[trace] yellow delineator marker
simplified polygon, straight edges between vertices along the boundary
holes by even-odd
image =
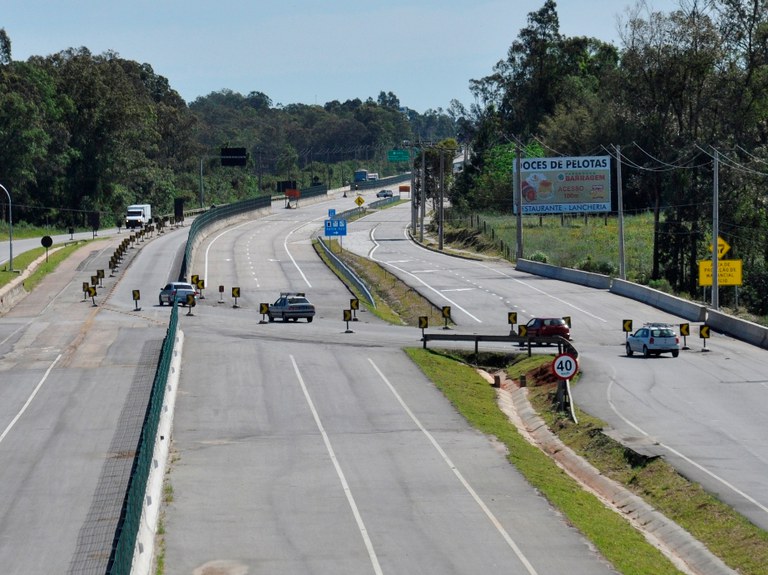
[[[699,327],[699,333],[700,337],[703,341],[704,345],[702,351],[705,352],[709,351],[706,345],[707,340],[710,336],[710,325],[704,324]]]

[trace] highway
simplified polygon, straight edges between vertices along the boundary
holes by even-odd
[[[341,316],[352,295],[318,259],[311,245],[312,234],[321,229],[329,207],[341,211],[355,206],[349,197],[290,210],[274,209],[271,215],[212,235],[197,251],[191,273],[200,273],[213,292],[191,317],[183,316],[184,356],[174,423],[173,461],[168,478],[174,497],[165,510],[165,572],[169,574],[199,572],[340,573],[571,573],[596,574],[613,572],[577,533],[522,479],[495,442],[472,429],[400,350],[405,346],[419,346],[420,330],[386,325],[363,311],[348,333]],[[305,291],[318,308],[314,321],[263,323],[258,304],[275,300],[280,290]],[[237,309],[228,295],[233,285],[241,288]],[[224,287],[224,302],[216,296],[219,284]]]
[[[571,316],[573,340],[580,354],[582,377],[573,390],[575,403],[587,412],[603,419],[623,442],[643,454],[663,456],[688,477],[696,481],[764,529],[768,527],[768,445],[764,431],[768,401],[767,351],[716,333],[707,343],[697,337],[687,337],[688,348],[675,360],[668,355],[657,358],[625,357],[622,319],[632,319],[636,327],[651,320],[678,324],[688,321],[611,293],[517,272],[511,263],[500,261],[474,261],[433,253],[407,240],[404,228],[410,217],[409,205],[376,212],[352,224],[344,243],[348,249],[377,260],[439,306],[450,305],[457,332],[504,333],[508,330],[507,311],[517,311],[520,324],[535,316]]]
[[[363,310],[348,331],[341,317],[352,296],[317,257],[310,243],[332,207],[338,212],[353,208],[354,197],[336,198],[290,211],[275,203],[270,215],[212,234],[197,251],[189,273],[206,279],[205,297],[194,310],[179,312],[185,339],[168,480],[173,495],[165,510],[165,573],[221,572],[338,573],[613,573],[610,568],[515,471],[494,441],[471,429],[400,349],[420,345],[418,329],[386,325]],[[167,232],[143,245],[115,278],[107,278],[95,307],[83,300],[80,285],[98,267],[103,268],[120,236],[105,238],[58,271],[0,321],[0,563],[8,573],[82,573],[105,562],[130,460],[169,311],[155,301],[160,287],[175,276],[186,230]],[[573,390],[576,405],[608,422],[617,436],[642,452],[660,454],[761,526],[768,529],[768,445],[762,437],[768,378],[762,374],[768,352],[716,334],[703,353],[701,340],[691,338],[678,359],[624,356],[621,320],[683,322],[639,303],[604,292],[520,273],[508,261],[460,259],[420,248],[405,236],[411,208],[407,202],[349,223],[344,248],[377,260],[439,306],[450,305],[457,333],[508,333],[507,311],[517,311],[520,323],[536,315],[571,316],[573,340],[580,353],[582,377]],[[318,308],[315,322],[266,323],[258,308],[286,290],[304,291]],[[141,310],[135,310],[131,290],[142,289]],[[229,293],[235,285],[242,291],[236,307]]]
[[[0,563],[4,574],[105,573],[123,501],[161,345],[167,329],[169,310],[153,306],[158,290],[172,274],[179,248],[184,245],[187,230],[177,230],[130,249],[118,277],[110,277],[108,262],[122,236],[114,235],[84,246],[0,320],[0,534]],[[102,268],[107,272],[95,299],[84,299],[81,286]],[[131,287],[151,296],[138,312],[131,296]]]

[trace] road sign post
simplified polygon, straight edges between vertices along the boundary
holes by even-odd
[[[578,362],[576,356],[569,354],[560,354],[552,361],[552,371],[555,376],[559,378],[558,386],[555,398],[555,404],[558,411],[567,412],[569,413],[574,423],[578,423],[571,400],[569,380],[578,372]]]
[[[419,316],[418,321],[419,327],[422,331],[422,336],[423,348],[426,349],[425,329],[428,328],[429,322],[429,316]]]
[[[691,349],[687,346],[687,336],[690,335],[690,325],[687,323],[681,323],[679,327],[680,333],[683,337],[683,345],[682,350],[687,350]]]
[[[706,324],[700,325],[699,332],[700,337],[703,341],[703,347],[702,352],[706,352],[710,351],[706,346],[707,340],[710,336],[710,326]]]

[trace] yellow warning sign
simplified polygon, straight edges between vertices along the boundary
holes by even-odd
[[[742,285],[742,260],[738,259],[732,260],[718,260],[718,285],[722,286],[733,285]],[[699,261],[699,275],[698,286],[711,286],[713,282],[712,273],[712,260]]]

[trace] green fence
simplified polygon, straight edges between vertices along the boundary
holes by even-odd
[[[144,499],[153,456],[155,441],[164,399],[178,327],[178,307],[175,302],[171,312],[168,330],[164,339],[138,446],[116,534],[115,541],[106,573],[116,575],[129,575],[131,571],[134,551],[139,530]]]

